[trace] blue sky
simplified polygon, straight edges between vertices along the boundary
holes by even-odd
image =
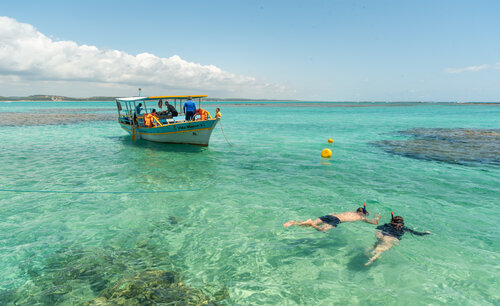
[[[8,17],[0,29],[0,48],[7,46],[0,54],[0,95],[58,94],[73,96],[90,96],[99,95],[122,96],[135,94],[137,87],[142,87],[145,94],[208,94],[215,97],[239,97],[339,101],[500,101],[500,1],[191,1],[17,1],[0,2],[0,16]],[[95,46],[91,51],[81,46]],[[39,40],[37,35],[45,36],[46,40]],[[67,42],[63,48],[56,42]]]

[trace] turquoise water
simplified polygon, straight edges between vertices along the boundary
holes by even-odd
[[[209,148],[133,141],[115,122],[87,116],[82,121],[48,125],[36,115],[53,112],[74,116],[87,112],[115,116],[114,102],[89,102],[53,103],[0,103],[0,112],[26,112],[23,123],[1,126],[0,151],[2,170],[0,189],[39,191],[82,191],[90,193],[36,193],[0,192],[0,303],[5,304],[82,304],[97,297],[121,279],[152,270],[177,271],[185,285],[213,297],[226,292],[218,301],[223,304],[296,305],[449,304],[498,305],[500,301],[500,259],[499,208],[500,182],[499,143],[488,143],[498,155],[496,160],[478,158],[464,161],[395,151],[380,145],[386,141],[403,141],[414,139],[403,131],[414,129],[436,129],[438,154],[447,155],[449,147],[439,145],[439,131],[471,131],[498,135],[500,127],[500,105],[413,104],[393,106],[383,103],[358,106],[351,104],[259,104],[207,103],[206,107],[211,113],[219,105],[223,115],[222,126],[227,137],[235,146],[228,145],[219,127],[214,131]],[[302,228],[284,228],[281,224],[291,219],[303,220],[334,212],[354,210],[365,202],[370,211],[382,214],[384,223],[389,221],[391,211],[404,217],[407,227],[433,232],[423,237],[406,234],[399,245],[387,252],[370,267],[365,267],[365,250],[376,242],[374,225],[348,222],[325,234]],[[330,160],[321,159],[320,151],[330,147],[334,153]],[[174,191],[150,194],[146,191]],[[471,156],[477,153],[468,146]]]

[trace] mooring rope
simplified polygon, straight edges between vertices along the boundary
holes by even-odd
[[[136,191],[66,191],[44,190],[30,190],[8,189],[0,189],[0,192],[6,192],[29,193],[44,193],[67,194],[133,194],[156,193],[162,193],[183,192],[198,191],[202,189],[188,189],[170,190]]]
[[[234,146],[235,145],[231,144],[225,135],[222,125],[222,122],[218,123],[220,124],[221,130],[224,137],[226,141],[230,146]]]

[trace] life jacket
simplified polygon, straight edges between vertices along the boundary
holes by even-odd
[[[144,119],[144,123],[146,127],[153,127],[155,126],[153,116],[154,118],[154,115],[150,113],[146,114],[144,114],[143,119]]]
[[[198,110],[197,108],[196,115],[200,115],[200,120],[207,120],[207,116],[208,112],[205,110],[201,108],[199,108]]]

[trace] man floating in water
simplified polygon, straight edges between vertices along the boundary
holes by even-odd
[[[377,227],[380,231],[376,232],[376,236],[378,240],[375,244],[371,252],[372,256],[365,265],[366,266],[370,265],[373,261],[377,259],[383,252],[387,251],[392,248],[394,244],[398,245],[401,239],[405,232],[409,232],[412,234],[421,236],[430,234],[430,231],[423,232],[419,232],[408,228],[404,226],[404,219],[400,216],[394,217],[391,211],[391,222]]]
[[[291,220],[283,224],[287,228],[293,225],[307,227],[312,227],[319,231],[325,232],[333,228],[337,227],[337,225],[343,222],[348,222],[363,221],[372,224],[378,224],[378,220],[380,219],[380,215],[375,215],[375,219],[369,219],[365,217],[369,214],[366,209],[366,203],[365,206],[357,209],[356,212],[347,212],[336,214],[331,214],[320,217],[314,220],[310,219],[306,221],[301,221],[299,222]]]

